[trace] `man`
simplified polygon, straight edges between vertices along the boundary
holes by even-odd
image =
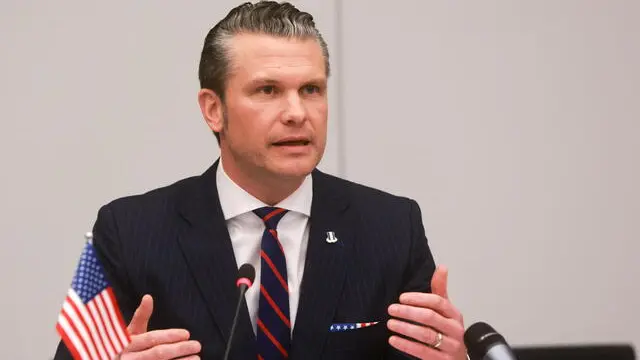
[[[327,124],[327,79],[330,72],[327,47],[310,15],[287,3],[262,2],[237,6],[209,32],[205,40],[199,71],[201,87],[198,98],[203,117],[219,141],[221,156],[205,173],[141,195],[119,199],[101,208],[94,229],[94,245],[128,324],[132,340],[120,359],[221,359],[228,341],[237,297],[235,279],[239,265],[250,262],[257,270],[256,282],[246,294],[246,305],[242,308],[231,354],[232,359],[411,359],[465,359],[462,316],[447,298],[447,270],[436,268],[426,240],[418,203],[327,175],[316,169],[325,148]],[[67,350],[60,344],[55,359],[69,359]]]

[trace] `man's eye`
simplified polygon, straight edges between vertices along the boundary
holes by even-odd
[[[259,88],[258,91],[261,93],[268,95],[275,93],[275,87],[271,85],[267,85],[269,86],[264,86]]]
[[[306,94],[311,94],[318,93],[320,92],[320,88],[318,86],[312,85],[307,85],[303,87],[303,92]]]

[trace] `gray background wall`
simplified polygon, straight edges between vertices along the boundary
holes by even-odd
[[[469,323],[482,319],[494,324],[513,344],[624,341],[640,346],[638,274],[640,199],[639,181],[640,59],[640,3],[636,1],[428,1],[302,0],[295,2],[314,14],[331,48],[334,75],[331,80],[329,148],[321,167],[331,173],[419,200],[422,207],[427,233],[437,260],[450,266],[451,294]],[[0,179],[0,278],[2,290],[0,342],[7,358],[38,359],[50,356],[58,339],[53,327],[83,243],[82,234],[92,226],[98,207],[116,197],[142,192],[203,171],[219,153],[215,141],[202,121],[196,102],[198,56],[205,33],[237,1],[147,2],[88,3],[74,0],[56,2],[3,0],[0,4],[0,158],[3,167]]]
[[[392,5],[380,1],[350,0],[342,2],[344,24],[342,80],[345,174],[349,178],[416,198],[422,206],[427,232],[437,259],[451,267],[451,283],[454,299],[467,316],[467,323],[485,318],[514,343],[541,343],[631,341],[640,347],[640,260],[640,187],[640,1],[425,1],[395,0]]]

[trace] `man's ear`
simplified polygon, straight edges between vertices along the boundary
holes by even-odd
[[[209,89],[201,89],[198,93],[198,102],[203,116],[207,124],[213,132],[218,133],[222,131],[224,123],[223,106],[221,99],[215,92]]]

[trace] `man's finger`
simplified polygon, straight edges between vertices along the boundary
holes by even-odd
[[[131,343],[126,347],[126,352],[137,352],[149,349],[164,344],[169,344],[181,342],[188,340],[190,336],[189,332],[184,329],[168,329],[164,330],[155,330],[131,337]]]
[[[431,309],[406,305],[400,304],[394,304],[389,307],[388,314],[397,319],[402,319],[415,324],[421,324],[427,326],[455,339],[459,339],[463,337],[464,329],[458,321],[454,319],[445,317]]]
[[[388,329],[397,334],[402,335],[410,340],[414,340],[429,345],[434,345],[438,343],[438,331],[434,329],[425,327],[394,319],[390,319],[387,323]],[[438,350],[450,353],[456,353],[461,346],[455,338],[450,336],[443,336]]]
[[[434,310],[445,317],[453,319],[459,319],[462,317],[460,313],[453,305],[450,301],[438,295],[434,294],[424,293],[410,292],[401,294],[399,301],[402,304]]]
[[[169,344],[165,344],[159,345],[145,352],[145,356],[141,356],[141,358],[145,359],[148,352],[150,356],[147,358],[150,360],[169,360],[178,358],[182,358],[186,356],[198,354],[201,350],[201,344],[197,341],[192,340],[190,341],[185,341],[177,343]]]
[[[128,327],[128,330],[131,335],[136,335],[141,334],[146,332],[148,327],[148,323],[153,311],[153,298],[149,295],[144,295],[139,306],[136,310]]]
[[[439,265],[434,273],[431,281],[431,285],[432,293],[440,296],[446,299],[449,299],[447,286],[448,270],[445,266]]]
[[[422,359],[443,360],[451,359],[448,355],[438,350],[429,347],[423,344],[403,338],[399,336],[394,335],[389,338],[389,344],[400,351],[413,356],[418,359]]]

